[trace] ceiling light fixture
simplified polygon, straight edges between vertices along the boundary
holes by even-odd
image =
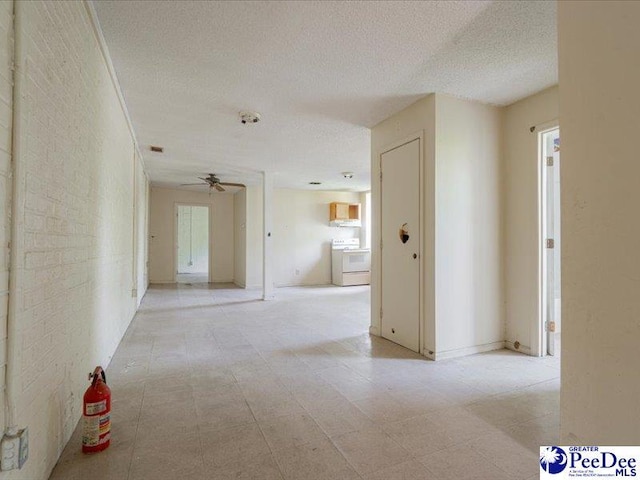
[[[239,114],[240,120],[242,124],[252,124],[257,123],[261,120],[261,116],[258,112],[242,111]]]
[[[346,179],[351,179],[354,175],[354,173],[352,172],[342,172],[343,177]]]

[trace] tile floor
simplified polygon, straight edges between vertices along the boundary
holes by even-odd
[[[176,282],[183,284],[187,283],[194,284],[208,283],[208,272],[201,272],[199,273],[181,273],[176,275]]]
[[[80,453],[81,435],[77,428],[50,479],[185,480],[223,479],[298,480],[380,479],[493,480],[538,478],[538,446],[558,442],[559,362],[557,358],[533,358],[504,350],[434,363],[383,339],[368,336],[369,287],[278,288],[276,301],[260,302],[258,292],[231,287],[183,286],[151,287],[109,367],[108,378],[113,394],[111,448],[90,457]]]

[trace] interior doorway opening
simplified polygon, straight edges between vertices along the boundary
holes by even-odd
[[[209,207],[198,205],[177,205],[176,220],[176,282],[184,284],[205,283],[210,282],[210,274]]]
[[[542,355],[560,356],[561,346],[561,232],[560,183],[560,131],[558,126],[539,132],[541,176],[540,209],[540,225],[541,239],[540,244],[541,272],[540,298],[541,309],[540,329],[542,350]]]

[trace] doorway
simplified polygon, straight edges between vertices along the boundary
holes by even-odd
[[[560,356],[561,336],[561,227],[560,188],[560,131],[558,127],[539,132],[539,145],[541,174],[540,211],[540,233],[541,283],[540,287],[541,297],[541,316],[540,323],[542,355]]]
[[[380,162],[381,176],[381,217],[380,221],[381,235],[381,335],[385,338],[419,353],[421,347],[420,302],[421,223],[420,218],[420,175],[421,139],[417,138],[381,154]]]
[[[210,271],[209,210],[209,206],[191,205],[177,205],[176,220],[176,282],[184,284],[208,283],[210,278]]]

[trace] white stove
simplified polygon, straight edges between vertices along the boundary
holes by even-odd
[[[371,253],[370,249],[360,248],[359,239],[332,239],[332,283],[339,286],[362,285],[370,284]]]

